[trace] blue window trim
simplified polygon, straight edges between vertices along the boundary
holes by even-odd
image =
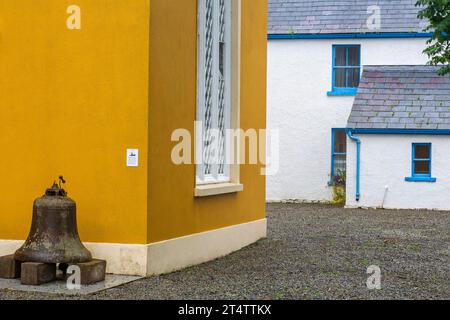
[[[358,134],[388,134],[411,135],[450,135],[450,130],[446,129],[374,129],[362,128],[350,129],[353,133]]]
[[[330,180],[328,183],[329,187],[334,185],[334,181],[335,161],[334,161],[336,156],[343,155],[347,156],[347,153],[336,153],[335,150],[335,137],[337,132],[342,132],[346,133],[347,128],[332,128],[331,150],[331,163]]]
[[[362,68],[361,65],[361,45],[357,44],[340,44],[338,45],[333,45],[332,48],[332,90],[326,93],[329,96],[355,96],[357,92],[357,87],[353,88],[345,87],[344,88],[340,87],[335,87],[335,70],[338,68],[351,68],[360,69],[360,73]],[[347,56],[346,66],[335,66],[335,52],[337,47],[344,47],[348,48],[353,47],[359,48],[359,61],[358,66],[348,66],[348,51]]]
[[[407,177],[406,176],[405,181],[410,182],[431,182],[433,183],[437,181],[437,179],[436,178],[428,177]]]
[[[327,94],[329,96],[356,96],[357,92],[357,88],[337,88],[333,87],[332,91],[328,91]],[[334,78],[334,71],[333,73],[333,80]],[[333,81],[334,83],[334,80]]]
[[[380,33],[344,33],[310,34],[298,34],[294,33],[282,34],[268,34],[268,40],[285,40],[308,39],[357,39],[380,38],[429,38],[434,34],[427,32],[382,32]]]
[[[433,178],[431,174],[432,170],[432,144],[430,143],[413,143],[412,146],[412,150],[411,173],[411,177],[406,177],[405,180],[409,182],[435,182],[438,180],[435,178]],[[420,161],[423,162],[429,162],[429,173],[427,174],[419,174],[415,172],[415,163]],[[416,158],[415,154],[415,150],[417,146],[424,146],[429,147],[429,158]]]

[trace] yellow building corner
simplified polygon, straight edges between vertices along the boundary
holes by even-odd
[[[22,244],[30,228],[32,203],[61,173],[67,180],[67,192],[77,203],[78,228],[81,238],[93,255],[108,262],[108,273],[146,275],[166,273],[226,255],[266,236],[265,201],[265,177],[261,173],[263,164],[242,164],[230,169],[230,180],[221,192],[211,192],[210,187],[198,184],[198,166],[194,164],[176,165],[170,157],[176,143],[171,138],[172,133],[180,127],[193,133],[198,114],[199,55],[198,24],[199,2],[195,0],[125,0],[113,1],[18,0],[0,2],[1,121],[0,142],[4,155],[0,160],[0,190],[3,199],[0,204],[0,255],[9,254]],[[230,76],[230,106],[240,105],[232,116],[241,129],[266,129],[266,66],[267,2],[262,0],[232,0],[231,30],[239,30],[239,55],[230,53],[231,64],[239,60],[239,71]],[[127,150],[139,151],[139,163],[127,164]]]

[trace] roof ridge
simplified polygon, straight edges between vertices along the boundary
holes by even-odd
[[[385,0],[347,0],[343,1],[329,0],[269,0],[269,25],[268,32],[273,35],[292,34],[347,34],[390,33],[423,33],[426,25],[426,20],[420,20],[417,16],[420,8],[415,6],[416,0],[399,0],[395,1]],[[372,17],[377,14],[377,8],[380,12],[380,24],[379,28],[374,29]]]
[[[363,70],[366,71],[404,71],[425,72],[434,72],[439,69],[443,67],[439,65],[363,65]]]

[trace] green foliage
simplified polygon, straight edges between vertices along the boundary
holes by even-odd
[[[333,185],[337,185],[344,186],[345,188],[346,182],[346,171],[344,170],[338,169],[336,174],[333,178]]]
[[[334,185],[333,188],[333,197],[332,204],[335,205],[345,205],[346,199],[346,192],[345,187],[338,185]]]
[[[421,19],[427,19],[430,23],[424,31],[434,32],[432,38],[427,41],[428,46],[424,52],[430,58],[429,65],[444,65],[439,71],[440,75],[450,74],[450,0],[418,0],[415,6],[422,6],[423,8],[419,13],[418,17]]]
[[[332,204],[335,205],[345,205],[346,199],[346,171],[344,170],[338,170],[337,174],[333,177],[333,199]]]

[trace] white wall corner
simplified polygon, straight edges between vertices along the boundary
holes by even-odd
[[[146,276],[147,262],[147,245],[131,244],[118,244],[96,243],[84,243],[87,248],[91,251],[93,257],[107,261],[107,273],[126,275]]]

